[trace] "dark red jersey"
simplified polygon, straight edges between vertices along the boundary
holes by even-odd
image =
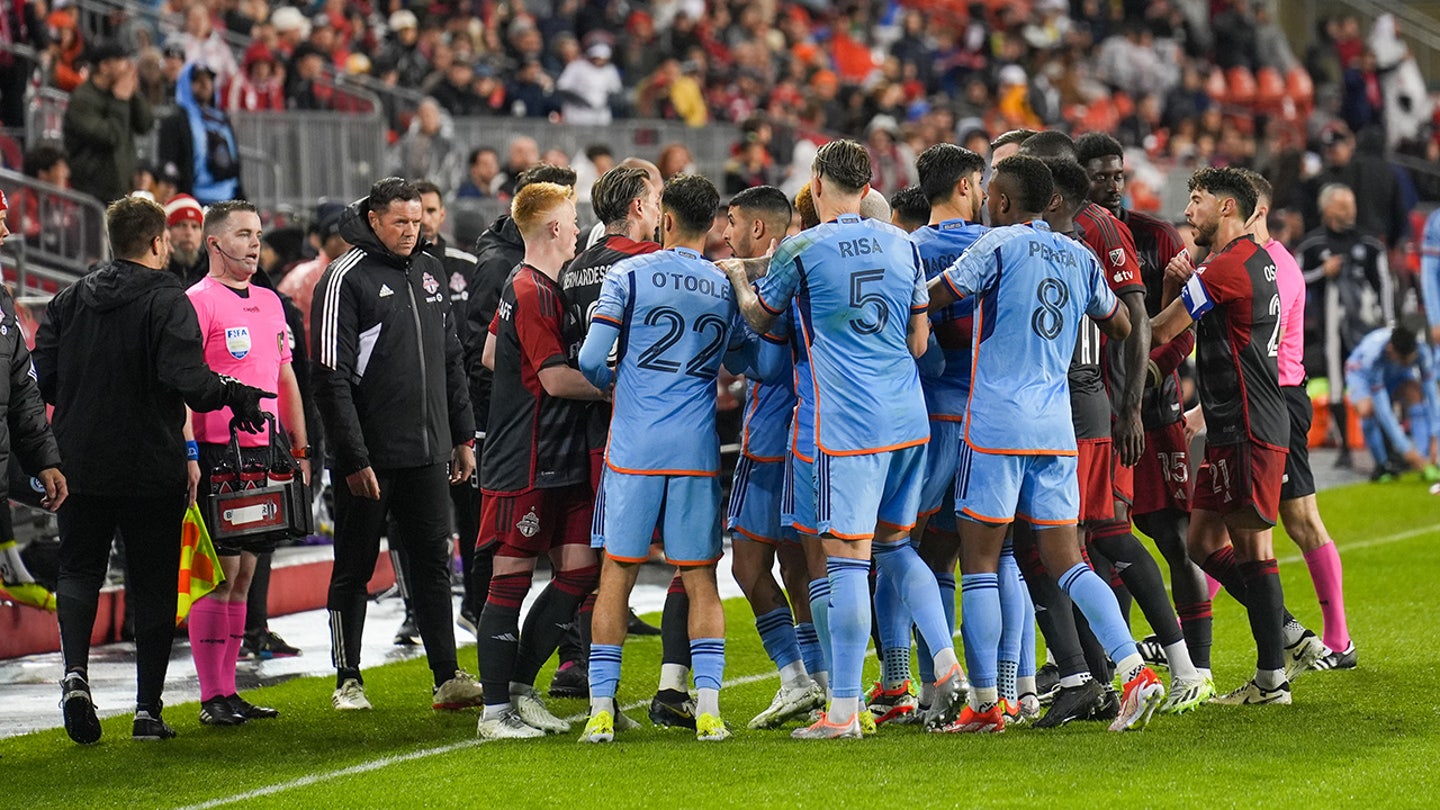
[[[1143,282],[1146,288],[1146,312],[1153,318],[1162,309],[1165,266],[1184,249],[1184,243],[1174,226],[1163,220],[1144,213],[1122,209],[1119,218],[1130,230],[1136,250]],[[1171,424],[1183,418],[1179,392],[1179,375],[1173,371],[1164,378],[1159,386],[1147,388],[1142,399],[1141,412],[1143,423],[1147,430]],[[1152,346],[1152,351],[1161,348]]]

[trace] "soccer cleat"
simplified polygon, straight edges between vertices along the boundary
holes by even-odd
[[[7,594],[11,601],[53,613],[57,611],[56,595],[37,582],[17,583],[6,582],[0,577],[0,590]]]
[[[616,731],[631,731],[640,728],[640,723],[630,718],[622,712],[617,709],[614,715],[614,727]]]
[[[1252,679],[1242,686],[1230,693],[1212,698],[1208,702],[1219,705],[1252,705],[1271,704],[1288,705],[1292,703],[1290,686],[1287,682],[1272,690],[1263,689]]]
[[[289,644],[280,636],[266,629],[255,635],[247,634],[242,642],[241,657],[250,660],[269,660],[274,658],[299,656],[303,653],[300,649]]]
[[[634,636],[659,636],[662,632],[660,628],[650,624],[639,618],[632,609],[629,612],[629,621],[627,627],[627,635]]]
[[[1356,646],[1352,640],[1343,651],[1331,651],[1317,660],[1310,668],[1317,670],[1327,670],[1350,669],[1356,668],[1358,663]]]
[[[824,704],[824,692],[812,681],[805,686],[791,689],[782,685],[777,691],[769,707],[754,717],[747,726],[751,729],[766,729],[776,727],[795,717],[803,715]]]
[[[473,636],[478,636],[478,617],[473,614],[468,607],[461,609],[456,621],[457,626],[468,632]]]
[[[243,725],[247,719],[234,711],[229,701],[224,697],[218,697],[202,702],[199,715],[200,724],[215,726],[236,726]]]
[[[1013,702],[1003,698],[998,703],[1005,721],[1006,725],[1015,725],[1019,722],[1020,712],[1020,705],[1018,699]]]
[[[1160,643],[1157,636],[1153,634],[1136,643],[1137,649],[1145,664],[1153,668],[1158,667],[1168,668],[1168,660],[1163,647]]]
[[[536,691],[531,687],[511,686],[511,700],[519,717],[527,724],[548,733],[564,733],[571,730],[570,724],[550,713]]]
[[[1090,714],[1086,719],[1094,721],[1108,722],[1116,719],[1119,715],[1121,694],[1115,690],[1111,684],[1104,684],[1100,695],[1092,706]]]
[[[696,719],[694,714],[695,704],[688,696],[680,701],[667,701],[657,694],[652,700],[649,708],[648,715],[653,725],[659,728],[683,728],[691,730],[696,730]]]
[[[1307,629],[1297,641],[1285,647],[1285,680],[1292,683],[1301,675],[1313,667],[1315,663],[1330,653],[1318,636]]]
[[[915,722],[917,715],[918,700],[912,692],[910,682],[907,678],[900,686],[890,689],[882,687],[877,694],[872,691],[872,695],[867,701],[867,707],[875,717],[877,726],[892,722],[901,725]]]
[[[483,690],[471,675],[462,670],[456,670],[454,676],[435,689],[432,698],[432,708],[439,710],[460,710],[465,708],[483,705]]]
[[[1060,676],[1057,664],[1047,662],[1038,669],[1035,675],[1038,699],[1042,705],[1049,705],[1058,695],[1060,688]]]
[[[136,710],[132,726],[132,739],[139,741],[149,741],[168,740],[176,737],[177,733],[161,719],[159,710],[153,713],[145,710]]]
[[[364,687],[357,679],[351,678],[344,680],[340,687],[336,689],[332,696],[332,704],[335,709],[343,711],[369,710],[373,707],[366,697]]]
[[[1216,692],[1212,678],[1202,678],[1197,680],[1190,681],[1172,680],[1170,693],[1160,708],[1161,713],[1170,714],[1182,714],[1192,710],[1215,696]]]
[[[925,719],[925,725],[929,730],[942,727],[954,721],[958,716],[960,705],[965,698],[968,686],[964,673],[959,664],[954,664],[948,672],[937,678],[935,685],[934,701],[929,714]]]
[[[549,696],[560,698],[588,698],[589,692],[588,669],[585,663],[580,661],[568,661],[562,662],[552,678],[548,690]]]
[[[852,739],[859,739],[864,736],[859,719],[858,713],[846,724],[831,724],[828,720],[828,716],[822,711],[819,717],[815,722],[808,726],[794,730],[791,735],[793,739],[802,740]]]
[[[610,712],[602,710],[589,718],[580,738],[580,742],[595,743],[603,743],[613,741],[615,734],[615,722]]]
[[[1047,713],[1034,724],[1036,729],[1055,728],[1075,720],[1088,719],[1095,704],[1102,697],[1103,689],[1099,683],[1089,680],[1078,686],[1060,688]]]
[[[1005,711],[1000,704],[995,704],[978,713],[967,704],[961,711],[956,720],[941,727],[929,729],[937,733],[1000,733],[1004,731],[1006,723]]]
[[[247,719],[274,719],[279,717],[279,711],[273,708],[253,705],[236,694],[224,698],[229,702],[232,712]]]
[[[732,735],[722,719],[716,715],[709,713],[702,713],[696,719],[696,740],[703,742],[716,742],[728,739]]]
[[[1018,698],[1018,713],[1013,723],[1017,727],[1034,723],[1040,716],[1041,705],[1037,696],[1032,693],[1028,693]],[[1007,725],[1011,725],[1011,720],[1007,717]]]
[[[66,675],[61,683],[62,697],[60,704],[63,713],[65,730],[70,738],[78,744],[90,745],[99,742],[102,732],[92,699],[90,689],[84,676],[78,672],[73,672]]]
[[[878,728],[873,713],[867,708],[861,708],[857,713],[858,720],[863,736],[874,736],[877,732]]]
[[[1164,701],[1166,690],[1153,670],[1147,666],[1142,668],[1136,676],[1124,684],[1119,709],[1116,717],[1109,727],[1109,731],[1143,730],[1155,712]]]
[[[422,643],[418,626],[411,612],[407,611],[401,625],[397,630],[393,642],[395,646],[416,646]]]
[[[506,739],[531,739],[545,736],[545,732],[526,723],[512,707],[506,710],[498,716],[488,718],[482,715],[477,724],[477,736],[482,741],[490,741]]]

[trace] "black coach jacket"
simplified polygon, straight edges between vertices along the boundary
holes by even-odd
[[[60,454],[46,414],[31,356],[18,323],[15,302],[6,288],[0,285],[0,371],[0,412],[4,418],[0,420],[0,470],[6,470],[12,452],[26,473],[33,475],[41,470],[60,466]],[[9,476],[0,473],[0,501],[8,494]]]
[[[311,315],[311,357],[314,389],[325,431],[328,452],[333,454],[336,474],[345,477],[368,466],[387,469],[419,467],[448,461],[453,447],[475,436],[462,352],[451,314],[447,276],[440,262],[419,243],[412,255],[404,258],[388,250],[369,227],[364,198],[346,209],[340,231],[353,248],[330,263],[316,286]]]

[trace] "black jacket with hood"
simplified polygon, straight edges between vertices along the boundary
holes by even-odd
[[[329,264],[316,286],[311,313],[313,382],[326,437],[327,452],[334,454],[337,475],[347,476],[368,466],[387,469],[410,468],[448,462],[453,447],[474,437],[474,422],[466,384],[463,352],[452,321],[444,268],[420,243],[409,257],[398,256],[383,245],[370,226],[364,212],[368,198],[351,205],[342,216],[341,233],[353,248]]]
[[[186,489],[186,457],[183,434],[186,404],[195,411],[210,411],[231,405],[232,386],[206,366],[197,316],[180,281],[173,274],[120,259],[106,263],[51,299],[37,334],[33,356],[41,396],[54,405],[53,428],[71,493],[110,496],[180,496]]]
[[[477,426],[483,431],[487,426],[493,374],[481,362],[482,352],[506,281],[524,256],[525,246],[517,225],[508,214],[500,216],[478,239],[475,246],[476,266],[472,276],[473,287],[467,303],[466,358],[470,384],[470,394]]]
[[[57,444],[48,421],[30,353],[18,323],[15,303],[8,291],[0,285],[0,415],[0,470],[7,469],[12,452],[25,473],[33,475],[46,468],[59,467],[61,460]],[[8,493],[10,475],[0,474],[0,502]]]

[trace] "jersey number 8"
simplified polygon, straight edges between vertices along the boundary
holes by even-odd
[[[1031,321],[1032,329],[1038,336],[1048,340],[1053,340],[1059,336],[1063,329],[1063,307],[1068,303],[1070,295],[1068,288],[1061,282],[1053,278],[1045,278],[1037,285],[1036,296],[1041,304],[1033,312]]]

